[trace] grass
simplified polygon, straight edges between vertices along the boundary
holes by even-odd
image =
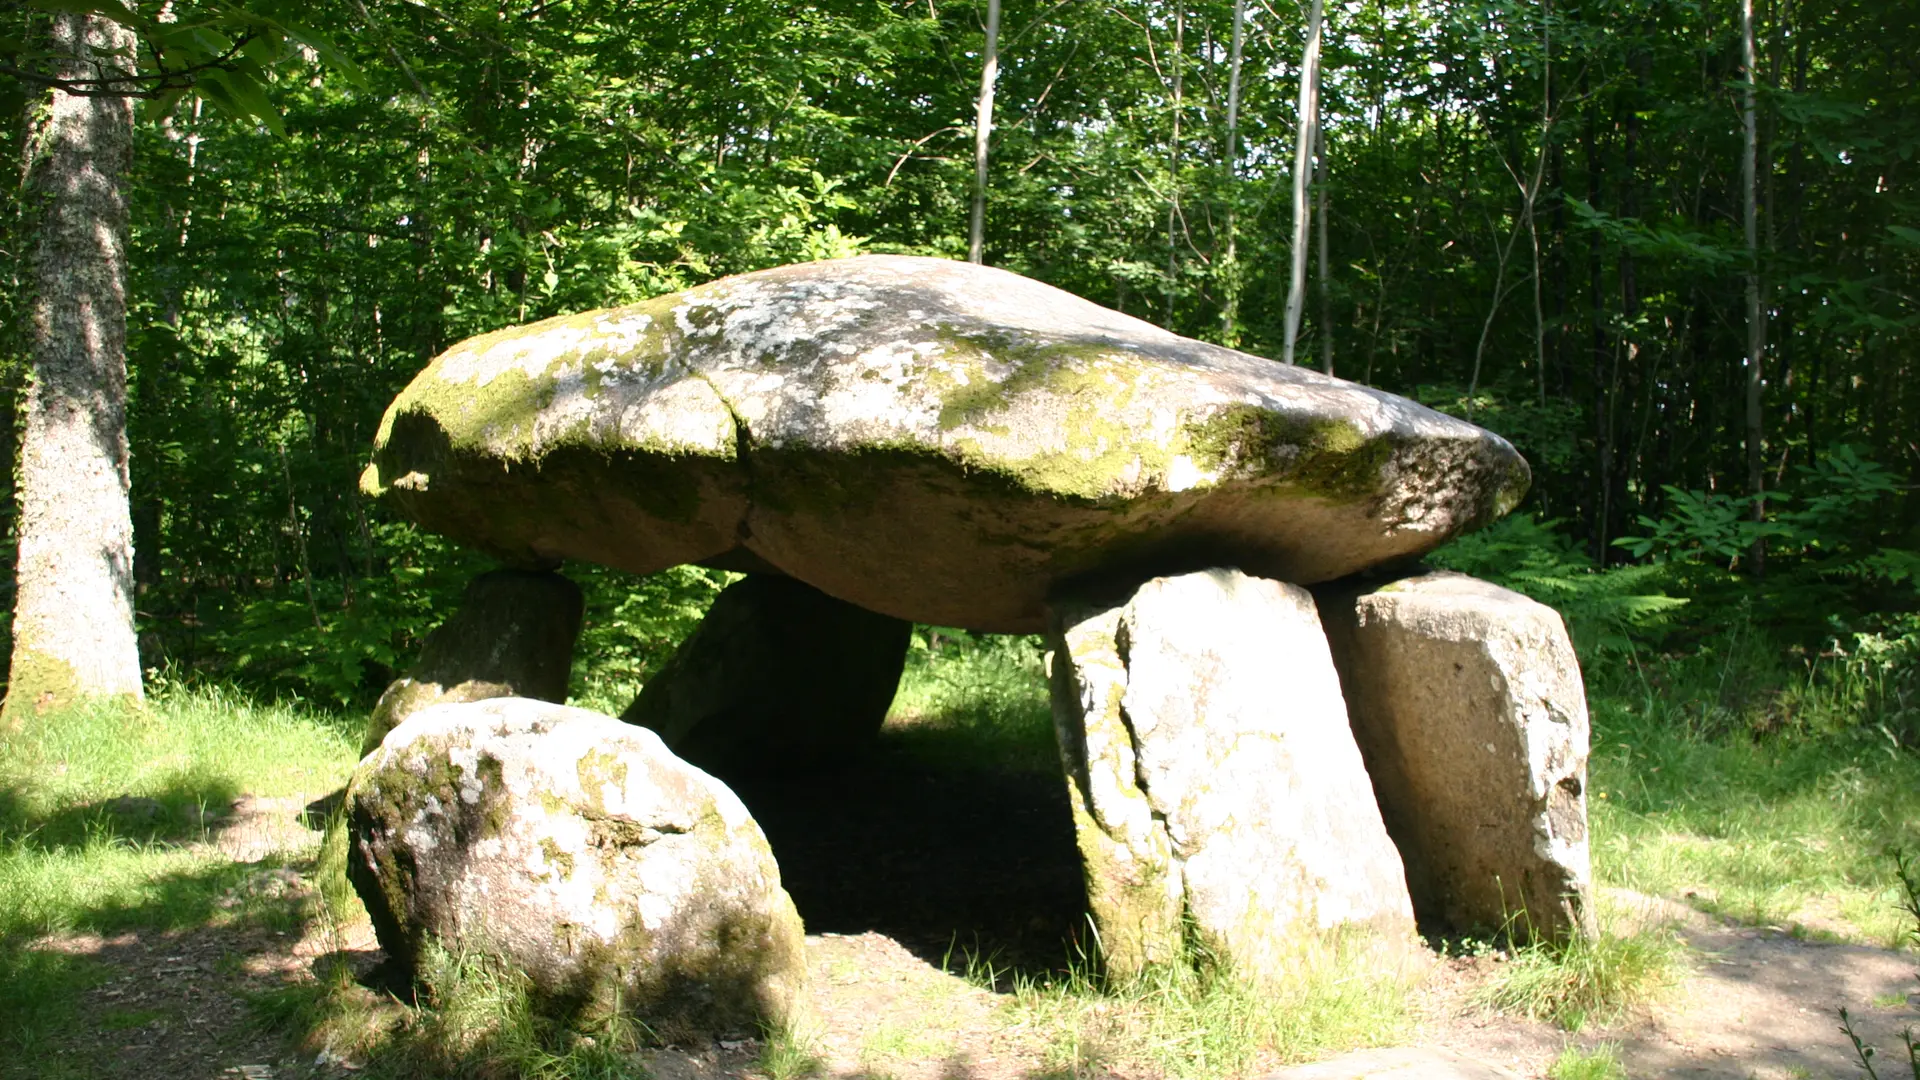
[[[1604,901],[1600,912],[1601,932],[1593,939],[1574,938],[1560,943],[1536,942],[1515,948],[1480,993],[1481,1004],[1505,1012],[1549,1022],[1569,1031],[1614,1025],[1639,1008],[1655,1003],[1682,978],[1687,952],[1674,932],[1662,927],[1626,927]]]
[[[1589,1049],[1584,1049],[1568,1045],[1548,1068],[1548,1080],[1627,1080],[1628,1075],[1620,1057],[1619,1046],[1613,1043],[1602,1043]]]
[[[924,760],[941,766],[1047,772],[1058,771],[1059,761],[1046,685],[1043,649],[1040,638],[980,635],[916,627],[913,647],[887,722],[891,743]]]
[[[32,947],[45,935],[112,934],[132,929],[166,931],[241,921],[290,930],[303,918],[296,903],[277,897],[253,897],[244,886],[263,867],[236,865],[208,844],[210,819],[243,790],[265,796],[323,793],[343,783],[354,757],[355,741],[337,716],[290,706],[260,706],[220,690],[161,686],[141,713],[114,708],[80,708],[33,718],[0,739],[0,897],[0,1037],[0,1075],[19,1064],[57,1069],[32,1057],[76,1030],[78,996],[107,973],[103,963],[87,955]]]
[[[1867,718],[1849,715],[1821,694],[1819,683],[1790,694],[1748,700],[1738,711],[1715,705],[1725,684],[1712,670],[1675,665],[1664,680],[1640,679],[1631,671],[1589,673],[1595,742],[1589,783],[1596,878],[1609,884],[1676,898],[1747,923],[1898,948],[1903,935],[1898,883],[1885,856],[1889,850],[1920,849],[1920,755],[1890,744]],[[1768,732],[1782,699],[1795,711],[1796,723]]]
[[[1155,968],[1123,982],[1106,982],[1083,966],[1048,981],[1018,979],[1013,992],[1017,1024],[1040,1031],[1047,1040],[1045,1067],[1054,1075],[1154,1075],[1181,1078],[1244,1075],[1258,1066],[1304,1060],[1357,1047],[1387,1045],[1405,1036],[1411,1025],[1410,994],[1416,978],[1394,965],[1381,965],[1375,943],[1361,935],[1336,936],[1301,951],[1294,976],[1276,985],[1256,985],[1207,960]]]

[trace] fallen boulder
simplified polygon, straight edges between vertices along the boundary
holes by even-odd
[[[811,768],[843,760],[869,744],[879,731],[898,687],[912,624],[852,606],[790,578],[755,574],[728,585],[715,600],[702,622],[646,685],[620,719],[656,730],[676,756],[725,779],[768,769]]]
[[[738,276],[624,308],[582,313],[474,338],[443,353],[394,400],[382,423],[363,488],[426,527],[526,567],[575,558],[644,574],[690,561],[781,572],[852,604],[899,618],[997,632],[1041,632],[1051,591],[1089,576],[1145,577],[1224,564],[1305,584],[1422,553],[1511,509],[1528,486],[1528,466],[1501,437],[1390,394],[1183,337],[1007,271],[935,259],[877,256],[789,266]]]
[[[763,835],[735,795],[721,782],[671,756],[652,731],[584,710],[515,697],[423,709],[395,728],[358,768],[348,788],[349,876],[369,912],[381,945],[405,970],[414,971],[426,941],[435,940],[453,954],[483,954],[527,975],[537,1010],[566,1019],[620,1010],[685,1031],[748,1032],[792,1021],[807,986],[802,927]]]
[[[1322,590],[1320,607],[1348,700],[1352,723],[1387,824],[1402,853],[1416,912],[1436,928],[1458,933],[1501,933],[1548,940],[1594,933],[1585,790],[1590,731],[1583,684],[1576,656],[1558,612],[1525,596],[1461,574],[1432,573],[1381,584],[1358,583]]]
[[[1302,588],[1226,569],[1150,580],[1126,596],[1061,604],[1050,636],[1054,711],[1095,923],[1108,969],[1122,974],[1178,958],[1195,943],[1251,978],[1282,978],[1323,931],[1371,930],[1396,947],[1410,940],[1414,922],[1400,859],[1386,832],[1346,716],[1339,684],[1311,595]]]
[[[562,703],[566,698],[574,648],[583,616],[583,597],[577,585],[557,573],[507,569],[482,574],[469,584],[457,611],[427,636],[415,666],[389,686],[375,705],[361,751],[363,756],[379,746],[386,733],[416,712],[436,704],[469,702],[501,697],[522,697]]]

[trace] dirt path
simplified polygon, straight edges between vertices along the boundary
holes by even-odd
[[[1891,1056],[1903,1024],[1920,1024],[1920,957],[1867,947],[1803,941],[1776,930],[1729,925],[1678,904],[1626,895],[1646,922],[1674,924],[1690,948],[1691,968],[1679,987],[1652,1013],[1611,1029],[1569,1035],[1543,1024],[1485,1013],[1472,1004],[1475,989],[1489,977],[1490,964],[1461,961],[1436,962],[1418,999],[1421,1016],[1413,1043],[1508,1070],[1518,1077],[1541,1077],[1565,1046],[1616,1043],[1632,1076],[1724,1080],[1858,1077],[1833,1010],[1846,1004],[1863,1033]],[[259,1026],[249,998],[311,977],[316,960],[339,940],[315,931],[285,934],[240,923],[175,933],[137,932],[111,937],[68,935],[39,943],[47,951],[92,956],[112,973],[81,996],[88,1037],[54,1049],[69,1075],[184,1080],[262,1080],[351,1076],[353,1069],[290,1050]],[[817,1011],[808,1042],[830,1077],[900,1080],[1006,1080],[1063,1075],[1041,1032],[1022,1025],[1008,997],[941,970],[925,911],[889,912],[909,933],[834,931],[808,937]],[[299,823],[299,800],[243,801],[208,841],[237,862],[292,852],[290,869],[262,867],[242,890],[295,904],[311,891],[306,875],[317,835]],[[709,1047],[649,1052],[646,1065],[659,1080],[706,1080],[752,1076],[758,1045],[743,1040]],[[38,1076],[32,1062],[4,1062],[0,1074]],[[361,926],[350,944],[372,960],[370,937]]]

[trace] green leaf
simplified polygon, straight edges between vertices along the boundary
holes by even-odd
[[[1920,229],[1897,225],[1889,225],[1888,230],[1898,239],[1920,248]]]
[[[340,50],[325,36],[305,25],[289,20],[284,20],[279,24],[288,38],[313,50],[322,63],[340,73],[351,85],[364,88],[368,85],[364,72],[353,60]]]

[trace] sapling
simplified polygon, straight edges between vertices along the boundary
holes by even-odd
[[[1896,851],[1894,855],[1897,876],[1905,894],[1901,905],[1912,920],[1912,928],[1906,933],[1920,944],[1920,867],[1903,851]],[[1874,1064],[1876,1048],[1867,1044],[1858,1033],[1846,1007],[1837,1010],[1842,1023],[1840,1029],[1850,1041],[1860,1066],[1870,1080],[1882,1080]],[[1910,1025],[1902,1030],[1901,1035],[1913,1080],[1920,1080],[1920,1037]]]

